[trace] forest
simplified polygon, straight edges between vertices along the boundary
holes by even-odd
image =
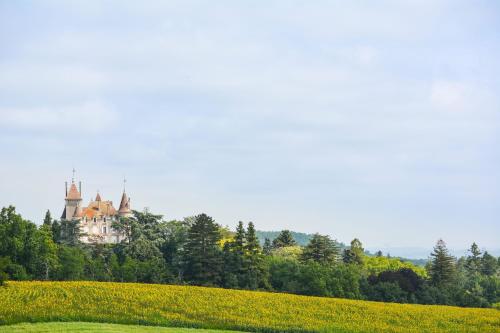
[[[0,215],[0,286],[7,280],[82,280],[211,286],[234,289],[259,290],[318,296],[402,303],[439,304],[469,307],[500,307],[500,258],[493,256],[473,242],[467,256],[459,258],[451,256],[443,240],[438,240],[424,269],[402,259],[385,256],[380,252],[373,255],[366,253],[360,240],[355,239],[345,247],[327,235],[314,234],[304,246],[299,245],[289,230],[283,230],[271,241],[268,237],[261,246],[254,224],[239,222],[235,231],[223,227],[206,214],[201,214],[181,220],[165,221],[162,216],[146,211],[134,211],[133,216],[114,222],[113,228],[126,234],[126,239],[118,244],[80,243],[81,232],[77,221],[54,220],[48,210],[40,226],[23,218],[12,206],[2,208]]]

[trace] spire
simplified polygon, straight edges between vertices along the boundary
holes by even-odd
[[[130,204],[130,200],[127,195],[125,191],[124,191],[122,195],[122,196],[118,212],[121,216],[127,215],[131,213]]]
[[[76,186],[74,182],[71,185],[66,197],[66,200],[81,200],[81,195]]]
[[[102,201],[101,197],[99,193],[99,191],[97,191],[97,195],[96,196],[95,201]]]

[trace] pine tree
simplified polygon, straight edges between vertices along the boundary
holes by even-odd
[[[296,246],[297,244],[293,237],[292,233],[288,230],[284,230],[280,232],[280,234],[273,241],[273,248],[279,248],[291,246]]]
[[[431,253],[431,260],[429,270],[430,277],[433,284],[438,286],[448,284],[454,281],[456,274],[456,269],[455,258],[450,255],[445,243],[441,238],[434,248],[433,253]]]
[[[232,243],[233,252],[237,255],[241,256],[245,255],[244,254],[246,243],[246,238],[244,226],[242,221],[239,221],[238,225],[236,229],[236,234]]]
[[[272,246],[271,242],[269,238],[265,238],[264,244],[263,247],[263,253],[266,255],[271,255],[272,250]]]
[[[221,278],[221,251],[219,246],[219,242],[221,238],[218,225],[213,220],[213,219],[205,214],[196,215],[195,221],[189,230],[188,237],[185,247],[185,278],[192,283],[200,285],[218,285]]]
[[[474,242],[469,250],[471,254],[466,258],[465,267],[468,273],[472,275],[475,274],[479,273],[481,269],[481,252],[479,249],[478,245]]]
[[[245,257],[246,237],[243,222],[240,221],[236,229],[236,233],[232,241],[225,243],[223,251],[224,263],[224,273],[223,282],[224,286],[230,288],[241,287],[243,278],[245,274],[245,269],[244,265]]]
[[[319,233],[314,234],[309,243],[304,249],[301,258],[305,262],[310,261],[314,261],[323,264],[329,264],[333,263],[338,260],[339,253],[339,249],[336,244],[335,241],[331,240],[329,236],[320,235]]]
[[[246,233],[245,260],[245,282],[243,287],[249,289],[268,288],[267,268],[264,262],[264,258],[260,244],[256,234],[255,228],[253,223],[249,221]]]
[[[52,219],[51,215],[50,210],[47,210],[47,211],[44,218],[43,223],[43,225],[46,225],[50,227],[52,226]]]
[[[486,251],[485,251],[481,259],[481,273],[487,276],[493,276],[496,274],[498,267],[497,259]]]

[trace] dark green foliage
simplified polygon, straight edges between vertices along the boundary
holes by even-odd
[[[43,225],[45,225],[49,227],[49,229],[52,225],[52,219],[51,215],[50,210],[47,210],[47,211],[44,218],[43,223]]]
[[[444,285],[448,284],[454,281],[456,277],[456,269],[455,258],[450,255],[444,241],[440,239],[437,243],[431,256],[432,258],[430,262],[429,273],[433,284],[437,286]]]
[[[265,238],[265,240],[263,246],[263,253],[266,255],[270,255],[272,251],[272,246],[271,242],[269,238]]]
[[[403,268],[396,271],[386,271],[382,272],[376,276],[370,276],[368,280],[372,285],[388,282],[392,283],[396,283],[403,291],[410,293],[414,293],[424,284],[424,280],[420,277],[412,270],[408,268]]]
[[[339,254],[339,249],[335,241],[331,240],[329,236],[326,236],[318,234],[314,234],[308,245],[304,249],[301,257],[302,261],[307,261],[311,260],[323,264],[330,264],[334,263],[338,260]]]
[[[0,286],[2,286],[9,277],[9,275],[7,272],[8,267],[11,263],[10,258],[8,257],[0,257]]]
[[[60,245],[58,249],[58,256],[59,266],[55,274],[55,278],[58,280],[80,280],[84,279],[85,254],[82,249],[78,247],[65,245]]]
[[[57,245],[53,240],[51,226],[48,224],[43,224],[37,232],[36,231],[34,242],[35,251],[34,266],[34,272],[35,278],[46,280],[50,280],[50,275],[54,269],[58,268],[59,262],[57,252]]]
[[[489,252],[485,251],[481,259],[481,273],[487,276],[494,276],[496,273],[498,269],[498,263],[496,258],[488,253]]]
[[[477,244],[474,242],[469,250],[470,254],[467,258],[465,263],[465,267],[468,273],[471,274],[477,274],[480,272],[481,268],[481,253]]]
[[[268,289],[269,285],[268,278],[268,269],[264,261],[264,256],[257,237],[253,222],[249,222],[245,236],[246,240],[245,249],[244,266],[245,270],[243,288],[250,289]]]
[[[219,227],[213,220],[213,219],[205,214],[199,214],[196,218],[188,233],[188,237],[184,250],[184,256],[185,268],[184,275],[187,280],[199,285],[217,285],[221,279],[222,257],[219,245],[220,238]]]
[[[51,227],[52,237],[53,237],[53,241],[57,243],[61,243],[61,222],[56,220],[53,220]]]
[[[350,247],[349,249],[345,249],[343,255],[343,262],[347,264],[357,264],[359,265],[363,263],[363,259],[364,251],[362,244],[357,238],[356,238],[351,241]]]
[[[81,246],[80,237],[83,236],[79,226],[79,222],[75,220],[61,220],[60,225],[60,234],[58,238],[59,242],[62,244],[70,246]]]
[[[313,261],[309,261],[305,263],[301,263],[295,260],[289,258],[273,257],[269,257],[270,275],[270,279],[271,285],[275,290],[308,295],[350,298],[360,298],[361,296],[359,281],[361,277],[360,272],[355,266],[339,265],[333,266],[323,265]]]
[[[296,246],[298,244],[297,243],[294,239],[292,233],[288,230],[284,230],[280,232],[280,233],[272,242],[273,249],[274,248],[279,248],[292,246]]]

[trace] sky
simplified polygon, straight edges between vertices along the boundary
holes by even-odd
[[[221,224],[234,227],[238,221],[253,221],[260,230],[290,229],[307,233],[320,232],[347,243],[356,236],[369,249],[430,249],[440,237],[453,249],[466,249],[474,240],[483,249],[500,249],[500,4],[495,1],[224,1],[0,1],[0,206],[14,205],[23,216],[39,224],[48,208],[58,218],[64,206],[64,181],[70,181],[73,167],[83,186],[84,205],[99,191],[104,200],[120,201],[124,177],[133,208],[163,214],[168,221],[205,212]]]

